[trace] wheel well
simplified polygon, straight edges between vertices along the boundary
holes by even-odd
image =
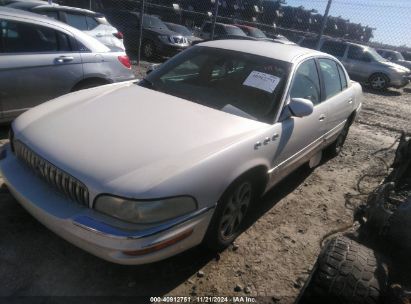
[[[260,197],[265,189],[268,182],[268,176],[267,171],[268,171],[267,167],[263,165],[259,165],[246,171],[239,176],[233,181],[230,184],[225,190],[224,193],[234,184],[240,180],[244,178],[248,178],[256,187],[257,191],[257,197]]]
[[[79,82],[72,88],[71,92],[74,92],[79,90],[83,87],[93,84],[100,85],[109,84],[110,82],[105,79],[97,77],[91,77],[82,80]]]
[[[354,110],[348,118],[349,125],[351,126],[355,120],[357,113],[356,109],[355,112]]]

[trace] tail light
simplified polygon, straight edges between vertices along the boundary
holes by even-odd
[[[122,32],[116,32],[118,33],[113,33],[114,36],[119,39],[123,39],[123,37],[124,37]]]
[[[118,56],[118,59],[122,65],[129,69],[131,68],[131,63],[129,57],[126,55],[121,55],[123,56]]]

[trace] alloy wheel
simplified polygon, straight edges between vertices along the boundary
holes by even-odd
[[[252,198],[252,185],[248,182],[243,182],[237,186],[231,194],[228,199],[228,203],[224,211],[220,221],[219,227],[219,231],[221,239],[225,240],[229,240],[233,238],[237,233],[244,219]]]

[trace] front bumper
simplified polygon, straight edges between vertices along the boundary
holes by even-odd
[[[0,162],[0,168],[5,182],[12,194],[29,213],[48,228],[66,240],[78,247],[108,261],[120,264],[145,264],[161,260],[179,253],[197,245],[202,241],[214,210],[213,207],[205,208],[182,218],[159,225],[137,229],[118,228],[116,220],[72,201],[53,189],[16,158],[7,144],[2,154],[4,158]],[[171,240],[176,240],[165,247],[157,244],[163,244]],[[158,250],[151,249],[158,246]]]
[[[401,88],[405,86],[410,83],[411,79],[411,75],[409,74],[401,74],[399,75],[391,76],[390,79],[390,86],[397,88]]]

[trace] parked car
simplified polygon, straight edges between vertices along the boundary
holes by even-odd
[[[401,53],[397,51],[382,49],[377,49],[377,52],[384,58],[390,61],[405,67],[409,69],[411,69],[411,61],[409,61],[405,60]]]
[[[145,58],[150,59],[161,57],[168,57],[176,54],[190,46],[188,39],[182,35],[169,29],[166,24],[157,17],[152,15],[147,15],[145,14],[143,19],[142,40],[142,54]],[[140,14],[137,12],[133,12],[114,9],[108,9],[103,11],[110,22],[116,26],[124,35],[124,41],[127,51],[138,51],[140,31]]]
[[[95,38],[104,44],[112,48],[119,48],[124,50],[123,38],[123,34],[109,23],[103,14],[94,12],[89,10],[54,4],[50,5],[41,1],[26,0],[28,1],[19,0],[21,1],[16,1],[7,5],[9,7],[20,9],[47,16],[68,24]]]
[[[258,40],[272,41],[272,39],[268,38],[265,34],[264,32],[257,28],[245,25],[237,24],[235,24],[233,25],[241,29],[246,35],[257,39]]]
[[[70,26],[46,17],[24,11],[0,7],[0,31],[1,35],[0,54],[0,121],[3,122],[11,120],[26,110],[48,100],[70,92],[94,86],[133,79],[134,75],[128,58],[124,52],[113,52],[97,40]]]
[[[115,84],[64,96],[27,112],[15,120],[11,128],[10,142],[1,154],[0,168],[5,182],[18,201],[37,219],[63,238],[101,258],[121,264],[140,264],[164,259],[203,242],[215,250],[223,250],[241,233],[248,210],[254,201],[299,166],[307,162],[313,167],[319,164],[323,152],[334,156],[340,152],[350,127],[361,106],[362,93],[360,84],[351,81],[341,63],[330,55],[298,47],[259,41],[222,40],[203,43],[189,48],[160,66],[138,83]]]
[[[231,38],[252,40],[256,40],[255,38],[247,36],[247,34],[237,26],[221,23],[215,23],[214,38],[215,39],[222,39]],[[203,25],[200,31],[199,36],[201,38],[205,40],[209,40],[211,39],[212,29],[212,22],[207,21]]]
[[[403,56],[405,60],[410,61],[411,61],[411,52],[409,51],[405,51],[401,53]]]
[[[320,40],[319,49],[323,52],[330,54],[340,59],[350,75],[354,80],[370,84],[373,89],[378,90],[384,90],[390,87],[400,88],[406,86],[409,82],[411,72],[409,69],[395,63],[389,62],[378,54],[375,49],[365,46],[353,43],[337,40],[327,39]],[[304,47],[317,48],[318,39],[303,39],[300,45]]]
[[[165,22],[165,23],[169,30],[178,33],[187,39],[190,44],[194,43],[198,43],[204,40],[194,35],[194,33],[186,27],[182,25],[168,22]]]

